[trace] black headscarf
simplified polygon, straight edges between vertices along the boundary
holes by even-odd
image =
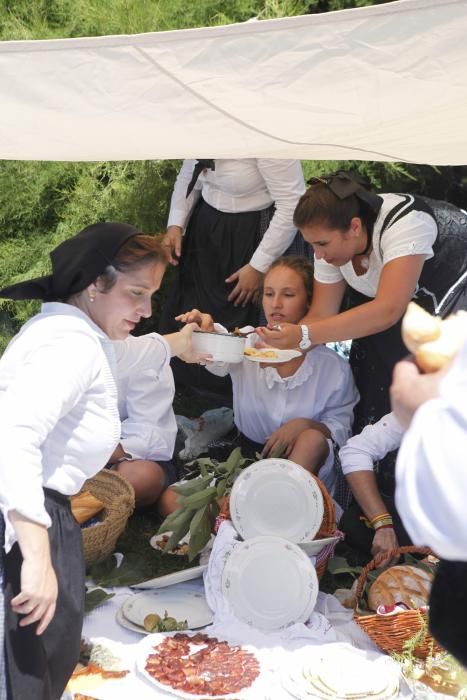
[[[128,239],[141,233],[138,229],[126,223],[112,222],[103,222],[88,226],[71,238],[64,241],[51,251],[50,256],[52,264],[52,274],[12,285],[0,290],[0,297],[18,300],[31,299],[40,299],[44,301],[64,300],[74,294],[83,290],[96,280],[113,261],[120,248]]]

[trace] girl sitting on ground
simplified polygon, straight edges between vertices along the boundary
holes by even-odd
[[[339,446],[344,444],[350,435],[353,416],[353,408],[359,398],[348,363],[335,352],[324,346],[318,344],[308,352],[283,363],[273,364],[252,362],[247,359],[237,364],[213,362],[206,365],[208,371],[219,376],[230,374],[233,386],[233,402],[235,422],[240,434],[240,445],[245,456],[253,457],[259,452],[264,458],[270,457],[272,452],[282,448],[283,455],[319,477],[332,495],[335,489],[337,477],[334,461]],[[295,255],[277,259],[266,272],[262,292],[262,305],[268,324],[297,323],[305,316],[311,302],[313,279],[313,267],[309,260]],[[204,331],[221,330],[209,315],[195,309],[176,318],[184,323],[197,322]],[[251,333],[247,342],[253,346],[259,340],[255,333]],[[173,493],[168,488],[163,500],[172,499]]]

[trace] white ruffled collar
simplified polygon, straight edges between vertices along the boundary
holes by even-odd
[[[278,372],[276,367],[270,366],[262,368],[258,365],[261,374],[268,389],[272,389],[276,383],[281,385],[284,390],[292,390],[306,382],[313,373],[314,369],[311,359],[311,352],[308,353],[303,362],[293,375],[286,377],[281,377]]]

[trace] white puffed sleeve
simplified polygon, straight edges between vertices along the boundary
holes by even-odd
[[[377,422],[365,427],[361,433],[350,438],[339,453],[343,473],[348,474],[357,471],[372,471],[374,467],[374,462],[383,458],[390,452],[399,448],[403,432],[393,413],[388,413]]]
[[[156,461],[166,461],[172,458],[176,439],[177,426],[172,404],[175,391],[174,379],[170,365],[171,352],[167,342],[158,334],[153,333],[139,337],[130,337],[124,341],[114,342],[117,362],[117,379],[119,412],[121,421],[121,443],[124,450],[134,459],[146,459]]]
[[[281,256],[291,243],[296,233],[296,229],[293,223],[293,215],[299,199],[305,190],[300,160],[274,159],[257,159],[257,166],[264,180],[275,205],[275,211],[268,227],[258,247],[250,260],[250,264],[258,271],[265,272],[275,259]]]
[[[187,189],[192,177],[194,167],[196,161],[192,159],[184,160],[175,182],[170,205],[167,227],[174,225],[181,227],[184,231],[186,229],[190,215],[201,194],[201,183],[198,181],[188,197],[186,195]]]

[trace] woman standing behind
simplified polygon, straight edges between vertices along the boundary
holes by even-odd
[[[53,274],[2,289],[0,296],[13,299],[44,299],[41,312],[28,321],[10,344],[0,361],[0,478],[1,540],[0,575],[5,618],[0,617],[0,665],[6,664],[6,671],[0,675],[1,699],[58,700],[78,659],[84,603],[84,567],[81,532],[71,513],[68,496],[78,492],[85,480],[105,466],[120,436],[112,341],[126,338],[142,318],[151,315],[151,296],[159,287],[167,261],[160,243],[129,225],[118,223],[102,223],[89,226],[51,252]],[[178,336],[180,351],[190,345],[191,327]]]
[[[167,232],[164,241],[171,254],[170,262],[178,266],[177,274],[163,313],[159,331],[164,333],[176,330],[175,316],[188,311],[194,307],[202,309],[230,330],[249,324],[258,325],[258,309],[252,302],[253,295],[261,286],[263,274],[273,261],[283,254],[293,240],[296,230],[293,224],[293,211],[305,189],[300,160],[245,159],[185,160],[176,181],[171,201]],[[203,373],[175,362],[173,366],[176,382],[183,384],[199,383]],[[214,381],[212,388],[226,384]]]

